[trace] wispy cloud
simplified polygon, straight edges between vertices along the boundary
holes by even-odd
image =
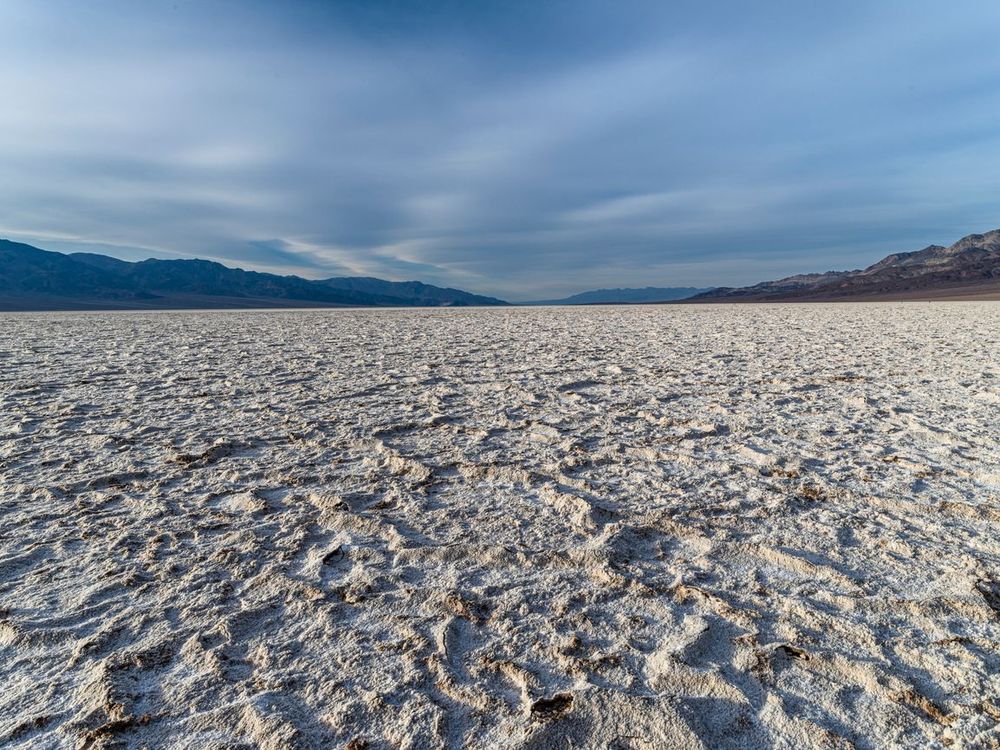
[[[8,0],[0,6],[5,41],[0,53],[0,191],[7,234],[56,248],[91,247],[129,257],[146,254],[209,257],[235,265],[313,276],[351,274],[421,279],[518,299],[612,285],[744,283],[795,271],[857,265],[859,260],[999,225],[1000,186],[989,167],[1000,155],[994,115],[1000,108],[1000,58],[992,52],[1000,7],[974,2],[865,4],[626,3],[420,4],[157,2]]]

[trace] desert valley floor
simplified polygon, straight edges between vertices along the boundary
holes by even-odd
[[[12,314],[0,316],[0,746],[15,748],[610,748],[998,748],[1000,732],[1000,303],[875,304],[186,313]]]

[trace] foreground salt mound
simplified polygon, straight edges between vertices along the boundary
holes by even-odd
[[[6,316],[0,320],[0,742],[8,747],[352,748],[998,747],[1000,729],[1000,304],[907,305]]]

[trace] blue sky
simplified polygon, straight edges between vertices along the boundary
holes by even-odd
[[[286,2],[5,0],[0,5],[0,96],[0,235],[57,250],[90,250],[125,257],[208,257],[233,265],[312,277],[361,274],[453,285],[518,301],[608,286],[736,285],[797,272],[860,267],[892,252],[951,242],[965,234],[1000,227],[1000,3],[986,2],[498,2]]]

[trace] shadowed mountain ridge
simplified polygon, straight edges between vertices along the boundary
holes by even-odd
[[[94,253],[65,254],[43,250],[23,243],[0,240],[0,310],[86,309],[170,309],[195,307],[236,308],[342,306],[436,306],[507,305],[505,301],[454,289],[438,287],[414,281],[394,282],[379,279],[350,277],[309,280],[292,275],[285,276],[233,268],[213,261],[194,259],[126,261]]]

